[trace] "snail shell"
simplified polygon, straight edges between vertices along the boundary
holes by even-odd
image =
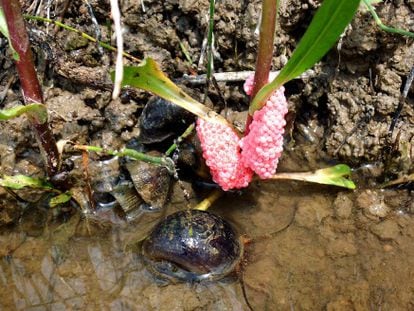
[[[152,97],[145,106],[140,117],[140,132],[139,139],[141,143],[148,144],[158,143],[172,136],[181,134],[195,119],[193,114],[182,108],[174,104],[159,97]]]
[[[143,200],[153,208],[156,209],[161,209],[165,204],[168,198],[171,181],[171,177],[168,171],[165,167],[155,165],[141,161],[132,161],[126,164],[126,167],[130,174],[133,183],[137,191]],[[160,156],[160,153],[154,151],[146,153],[153,156]]]
[[[238,237],[230,224],[218,216],[208,212],[196,210],[188,210],[171,214],[158,224],[144,241],[142,247],[142,252],[151,272],[163,279],[174,281],[187,281],[216,280],[224,277],[234,270],[242,255],[242,246]]]

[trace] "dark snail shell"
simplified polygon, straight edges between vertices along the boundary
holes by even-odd
[[[150,270],[160,278],[172,281],[188,281],[215,280],[222,278],[234,270],[242,255],[242,246],[238,237],[230,224],[218,216],[208,212],[196,210],[189,210],[173,213],[159,223],[144,241],[142,247],[142,252]]]
[[[182,108],[170,102],[158,97],[152,97],[145,106],[140,117],[140,130],[139,141],[145,144],[149,144],[158,143],[172,136],[180,135],[195,119],[194,115]]]

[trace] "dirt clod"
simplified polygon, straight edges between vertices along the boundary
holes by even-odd
[[[372,225],[370,229],[372,233],[374,233],[379,239],[384,240],[395,240],[398,236],[400,234],[400,230],[398,225],[395,221],[391,220],[386,220],[382,222],[377,224]]]

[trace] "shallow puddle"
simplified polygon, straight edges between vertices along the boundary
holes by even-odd
[[[321,186],[310,186],[293,182],[259,183],[252,186],[243,194],[228,195],[211,209],[234,224],[242,234],[246,234],[254,240],[246,248],[246,260],[243,275],[247,298],[255,310],[400,310],[414,308],[414,247],[412,241],[414,234],[414,222],[407,209],[410,198],[406,192],[360,190],[354,193]],[[248,310],[242,291],[240,281],[233,279],[207,283],[163,285],[147,271],[139,253],[131,244],[140,228],[140,224],[106,226],[80,220],[76,214],[64,225],[48,225],[38,236],[31,236],[20,230],[2,230],[1,239],[0,283],[3,289],[0,293],[0,307],[4,310],[73,310]],[[168,213],[175,211],[180,203],[168,208]]]

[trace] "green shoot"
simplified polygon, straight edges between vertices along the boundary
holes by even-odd
[[[335,166],[327,168],[317,170],[313,172],[293,173],[281,173],[274,175],[272,179],[283,179],[304,181],[308,182],[331,185],[341,187],[354,190],[356,187],[353,181],[347,178],[351,174],[351,170],[348,166],[343,164],[340,164]],[[197,205],[194,209],[206,211],[218,198],[222,196],[223,192],[219,190],[214,190],[209,196],[199,203]]]
[[[48,118],[47,111],[46,107],[42,104],[34,103],[35,104],[30,104],[25,106],[21,105],[7,109],[0,110],[0,121],[3,121],[18,117],[25,113],[29,113],[33,116],[35,116],[39,124],[43,124],[47,122]]]
[[[170,173],[175,173],[175,165],[173,160],[169,157],[173,151],[177,148],[178,144],[192,133],[196,125],[192,124],[176,139],[176,142],[171,145],[165,153],[165,156],[161,157],[154,156],[150,156],[144,153],[139,152],[133,149],[124,148],[123,150],[119,151],[110,150],[95,146],[79,145],[75,145],[74,148],[76,149],[88,151],[99,152],[109,155],[122,157],[126,156],[132,159],[142,161],[156,165],[160,165],[166,167]]]
[[[414,33],[401,29],[390,27],[383,24],[381,20],[378,16],[372,4],[374,2],[371,0],[363,0],[363,2],[366,7],[369,10],[379,28],[387,32],[394,33],[414,38]]]
[[[14,60],[17,61],[19,60],[19,56],[17,52],[15,51],[10,42],[10,38],[6,20],[4,14],[4,13],[0,6],[0,33],[3,34],[4,38],[5,36],[9,42],[9,45],[11,48],[12,53],[13,57]]]
[[[27,187],[31,188],[47,190],[53,190],[53,186],[49,183],[43,179],[30,177],[23,175],[17,175],[13,176],[3,175],[0,179],[0,186],[1,186],[15,190],[19,190]]]
[[[0,33],[1,33],[8,39],[9,39],[9,35],[8,31],[7,24],[4,14],[3,10],[0,7]]]
[[[189,53],[187,49],[181,41],[179,43],[180,48],[184,55],[186,59],[190,66],[190,68],[193,64],[193,62]]]
[[[263,87],[254,98],[250,105],[249,112],[252,115],[256,110],[260,109],[274,91],[287,82],[298,76],[310,68],[322,58],[336,42],[352,19],[359,5],[360,0],[324,0],[322,4],[316,13],[310,25],[287,63],[276,78],[271,82]]]
[[[227,124],[227,120],[212,110],[197,101],[188,95],[168,78],[160,69],[155,61],[151,58],[146,58],[142,63],[137,66],[126,66],[124,69],[124,79],[122,83],[123,86],[130,86],[148,91],[161,97],[187,110],[201,118],[211,122],[219,122]],[[112,71],[111,76],[113,80],[114,75]]]
[[[70,192],[61,193],[59,190],[54,188],[52,184],[41,178],[36,178],[23,175],[14,175],[16,176],[3,175],[0,179],[0,186],[10,189],[15,190],[20,190],[24,188],[38,189],[53,192],[60,193],[56,196],[50,199],[49,204],[50,207],[55,207],[58,205],[63,204],[69,201],[72,197]]]
[[[74,148],[76,149],[95,152],[100,152],[109,155],[122,157],[126,156],[131,158],[135,160],[138,160],[157,165],[163,166],[167,168],[170,173],[175,172],[175,167],[174,163],[172,159],[168,157],[161,157],[151,156],[144,153],[139,152],[133,149],[126,148],[119,151],[111,150],[100,147],[95,146],[83,145],[75,145]]]
[[[191,134],[195,128],[195,124],[193,123],[184,131],[185,132],[174,141],[177,141],[173,143],[165,153],[166,156],[170,156],[172,152],[177,149],[178,145],[180,142]]]
[[[353,181],[347,178],[351,175],[351,170],[348,165],[343,164],[339,164],[334,166],[322,169],[317,170],[313,172],[293,173],[279,173],[273,176],[272,179],[284,179],[304,181],[309,182],[330,185],[352,189],[357,188]]]
[[[50,199],[49,204],[50,207],[53,208],[57,206],[58,205],[63,204],[71,200],[72,196],[73,195],[69,192],[64,192],[66,193],[62,193]]]

